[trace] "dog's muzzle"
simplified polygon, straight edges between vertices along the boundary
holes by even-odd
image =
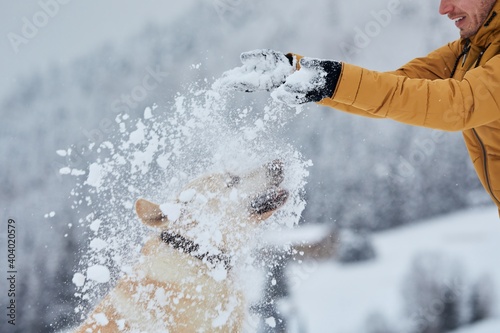
[[[269,212],[276,210],[284,204],[288,198],[289,193],[286,190],[278,188],[271,188],[264,193],[254,198],[251,202],[251,213],[260,215]]]

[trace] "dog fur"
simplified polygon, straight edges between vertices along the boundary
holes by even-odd
[[[283,162],[274,161],[243,175],[235,175],[227,173],[209,175],[194,180],[183,189],[174,201],[164,205],[158,205],[140,198],[136,203],[136,212],[142,222],[154,229],[155,233],[142,247],[140,260],[131,274],[119,280],[116,286],[95,308],[76,332],[80,333],[99,332],[105,333],[118,332],[169,332],[173,333],[192,332],[241,332],[246,310],[244,299],[234,278],[236,265],[242,248],[251,241],[254,229],[284,204],[289,192],[279,187],[283,179]],[[182,239],[176,243],[166,244],[165,233]]]

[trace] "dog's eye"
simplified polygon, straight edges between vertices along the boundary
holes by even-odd
[[[240,183],[241,179],[239,176],[229,175],[229,178],[226,183],[226,186],[230,188]]]

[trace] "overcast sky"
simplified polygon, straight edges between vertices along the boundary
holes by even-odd
[[[21,1],[0,0],[0,56],[0,101],[15,86],[20,75],[24,75],[43,69],[52,64],[67,63],[78,57],[86,54],[108,41],[122,42],[132,35],[139,32],[148,22],[166,23],[184,10],[196,0],[168,1],[160,0],[26,0]]]

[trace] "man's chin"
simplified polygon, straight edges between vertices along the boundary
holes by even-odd
[[[475,35],[477,33],[477,29],[476,31],[472,31],[464,29],[461,29],[460,32],[460,36],[462,39],[466,39],[471,37]]]

